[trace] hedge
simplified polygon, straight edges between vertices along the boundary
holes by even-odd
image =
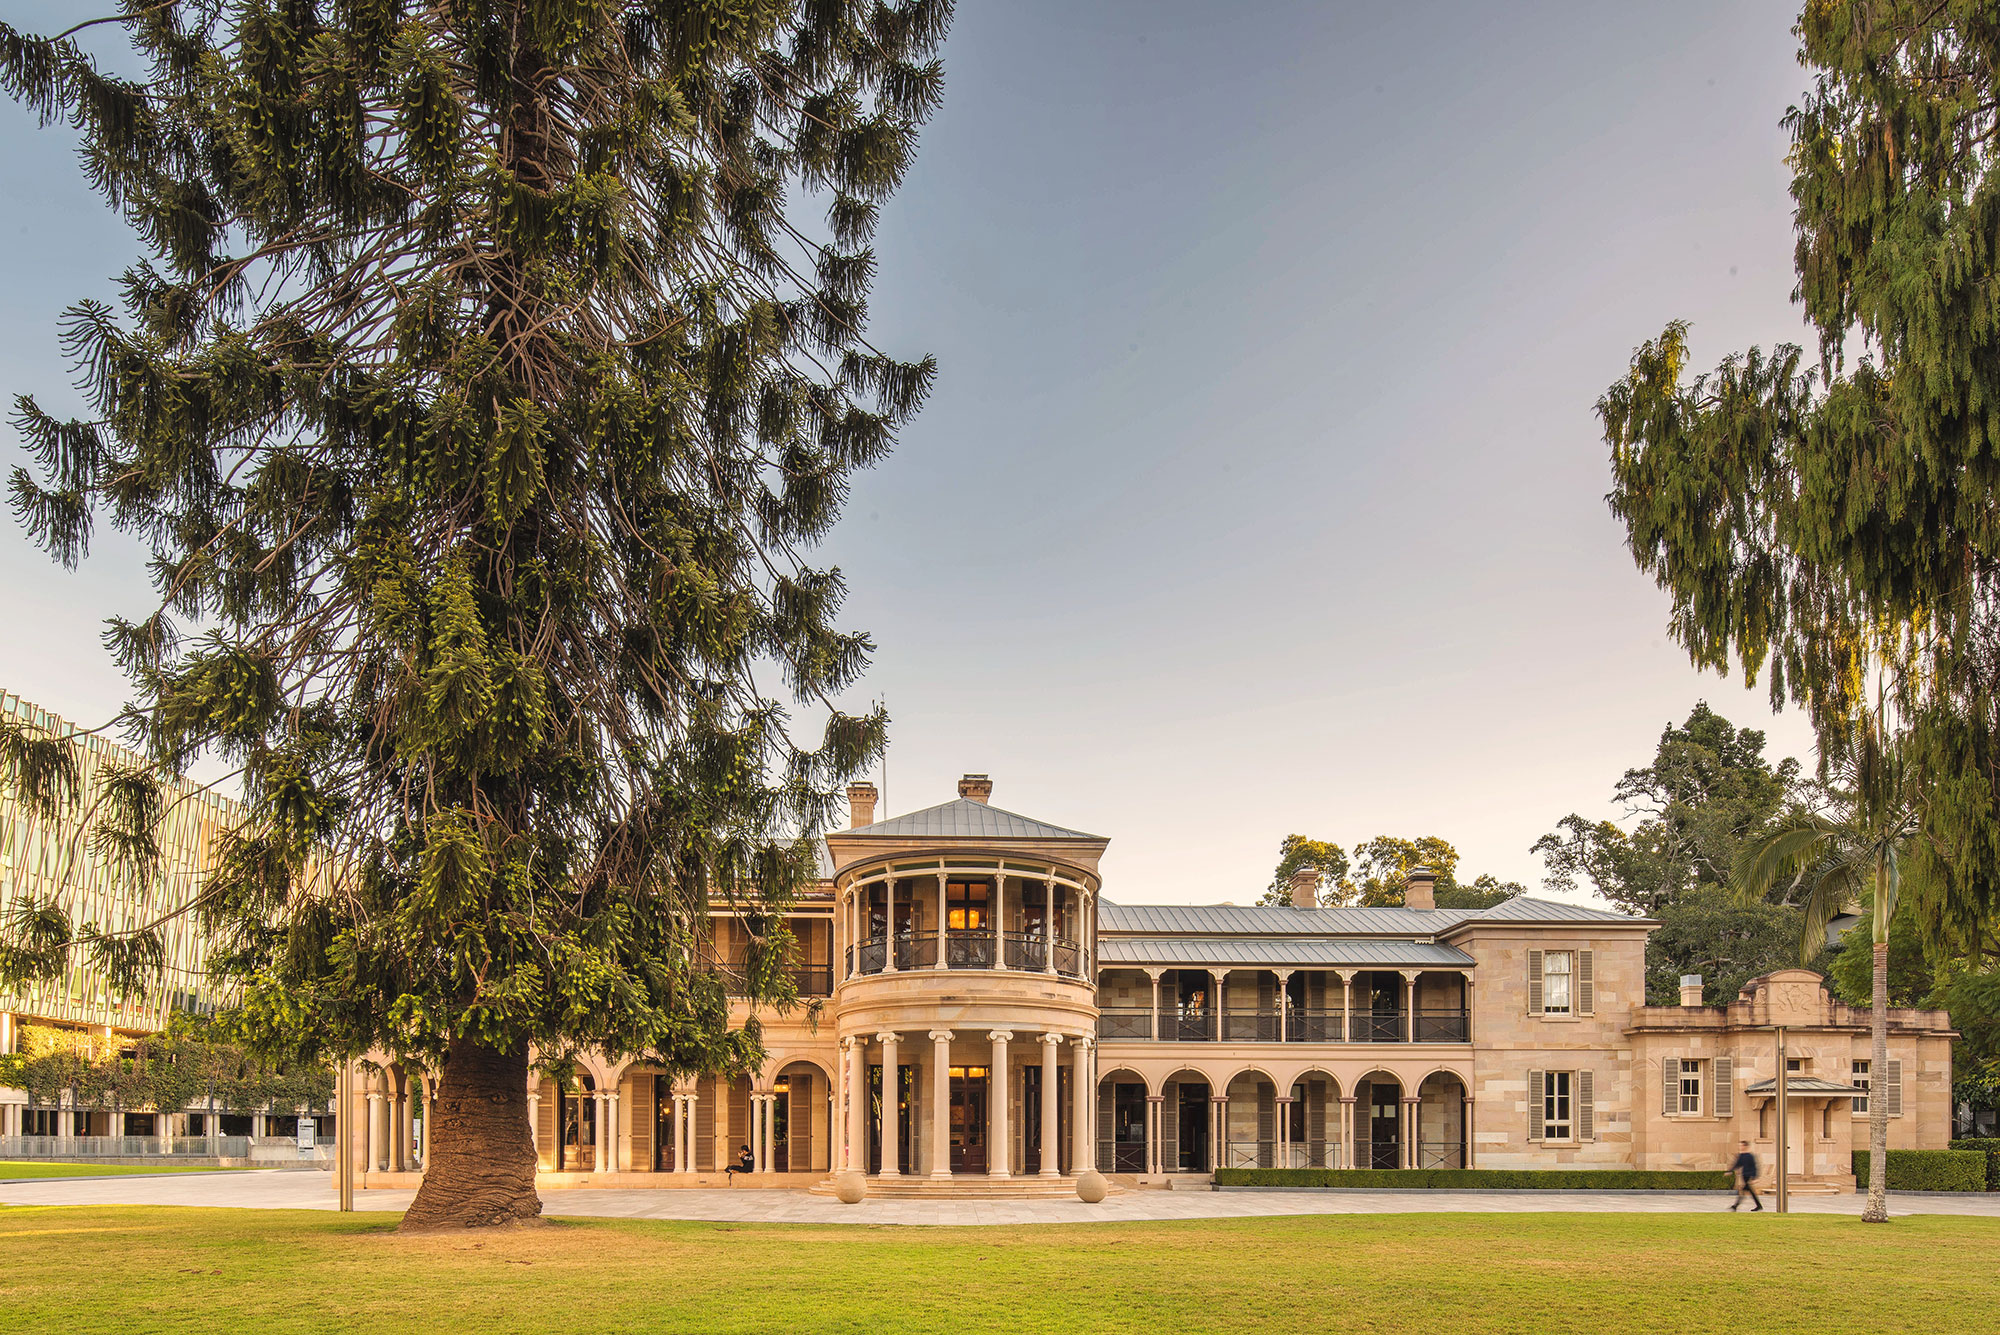
[[[1987,1189],[1988,1155],[1981,1150],[1892,1150],[1888,1151],[1886,1183],[1889,1190],[1979,1192]],[[1865,1191],[1868,1183],[1870,1151],[1865,1150],[1853,1151],[1853,1167],[1858,1187]]]
[[[1214,1185],[1310,1188],[1407,1188],[1453,1190],[1725,1190],[1733,1184],[1729,1172],[1719,1171],[1559,1170],[1420,1169],[1236,1169],[1216,1169]]]
[[[1949,1149],[1957,1151],[1971,1151],[1985,1154],[1987,1163],[1985,1185],[1987,1191],[2000,1192],[2000,1138],[1963,1138],[1949,1141]]]

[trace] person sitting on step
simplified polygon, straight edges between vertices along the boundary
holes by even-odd
[[[737,1162],[726,1167],[725,1171],[726,1177],[733,1181],[733,1176],[739,1174],[751,1174],[754,1170],[754,1156],[750,1147],[746,1144],[741,1147]]]

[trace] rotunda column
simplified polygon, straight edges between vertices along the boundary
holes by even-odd
[[[898,1034],[886,1031],[875,1035],[881,1045],[883,1081],[881,1127],[881,1175],[885,1177],[900,1176],[900,1133],[901,1119],[898,1056]]]
[[[949,1133],[950,1089],[950,1046],[954,1032],[946,1028],[928,1031],[933,1044],[932,1073],[933,1090],[931,1116],[931,1179],[948,1180],[952,1175]]]
[[[991,1072],[989,1084],[989,1116],[988,1177],[1011,1178],[1011,1135],[1009,1121],[1008,1045],[1013,1036],[1011,1031],[995,1030],[987,1035],[992,1045]]]
[[[1041,1072],[1041,1121],[1038,1148],[1040,1160],[1039,1176],[1049,1178],[1060,1177],[1059,1154],[1058,1048],[1064,1037],[1055,1031],[1042,1034],[1043,1053]]]
[[[1091,1110],[1094,1105],[1094,1082],[1090,1056],[1094,1040],[1088,1035],[1078,1035],[1073,1040],[1072,1067],[1072,1087],[1073,1099],[1072,1122],[1073,1147],[1072,1154],[1072,1173],[1096,1169],[1094,1140],[1091,1134]]]

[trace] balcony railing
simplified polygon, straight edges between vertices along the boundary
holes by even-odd
[[[802,997],[820,997],[831,996],[833,972],[830,966],[793,967],[791,973],[798,995]]]
[[[1213,1041],[1216,1036],[1216,1019],[1214,1011],[1204,1007],[1177,1007],[1163,1010],[1159,1017],[1158,1034],[1161,1041]]]
[[[982,931],[947,931],[941,939],[938,933],[903,933],[892,939],[896,970],[967,969],[991,969],[999,967],[1026,972],[1047,972],[1051,943],[1039,933],[997,933]],[[892,942],[879,939],[848,947],[847,959],[851,973],[865,975],[885,972]],[[1074,979],[1084,977],[1083,954],[1078,942],[1054,941],[1055,973]]]
[[[1285,1032],[1287,1042],[1342,1042],[1344,1016],[1341,1010],[1294,1008],[1287,1014]]]
[[[1225,1010],[1223,1014],[1223,1034],[1227,1041],[1272,1042],[1278,1041],[1280,1024],[1277,1013],[1249,1010]]]
[[[1352,1016],[1354,1029],[1353,1042],[1398,1042],[1407,1041],[1403,1013],[1399,1011],[1356,1011]]]
[[[1415,1042],[1469,1042],[1469,1013],[1462,1009],[1424,1009],[1417,1012],[1415,1018]]]
[[[1099,1037],[1106,1040],[1156,1040],[1166,1042],[1279,1042],[1316,1043],[1366,1042],[1371,1043],[1465,1043],[1470,1037],[1469,1013],[1462,1009],[1425,1009],[1417,1012],[1358,1010],[1351,1014],[1352,1034],[1344,1037],[1349,1018],[1339,1009],[1291,1008],[1281,1020],[1276,1011],[1229,1009],[1219,1014],[1210,1007],[1165,1006],[1156,1017],[1144,1008],[1110,1008],[1100,1012]]]

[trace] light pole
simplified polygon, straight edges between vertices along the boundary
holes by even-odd
[[[1788,1065],[1785,1026],[1775,1026],[1777,1041],[1776,1097],[1778,1118],[1776,1136],[1776,1211],[1782,1213],[1788,1212]]]
[[[353,1212],[352,1147],[353,1143],[352,1110],[351,1062],[344,1058],[340,1064],[337,1083],[336,1136],[336,1176],[339,1212]]]

